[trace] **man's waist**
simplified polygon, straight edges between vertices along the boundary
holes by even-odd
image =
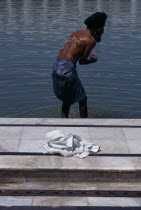
[[[53,76],[61,79],[62,77],[62,79],[71,78],[73,77],[74,78],[78,77],[77,72],[66,73],[64,74],[58,74],[57,72],[53,72],[51,73],[52,75]]]
[[[76,66],[77,61],[73,59],[65,58],[61,58],[57,57],[56,60],[60,61],[69,62],[67,63],[72,63],[74,66],[75,68]]]

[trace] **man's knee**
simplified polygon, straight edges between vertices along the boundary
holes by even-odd
[[[82,106],[83,105],[87,105],[87,95],[85,98],[80,101],[79,100],[79,105]]]
[[[63,102],[62,107],[64,107],[68,108],[72,105],[69,103]]]
[[[62,112],[68,113],[70,108],[71,104],[65,103],[63,101],[62,108]]]
[[[80,117],[83,118],[87,118],[88,114],[87,105],[87,97],[84,98],[84,99],[79,102],[79,103]]]

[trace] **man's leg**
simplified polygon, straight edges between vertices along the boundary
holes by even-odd
[[[79,102],[80,118],[87,118],[88,116],[87,103],[87,97],[86,97]]]
[[[68,118],[69,114],[70,106],[72,105],[68,104],[67,104],[63,102],[62,107],[62,118]]]

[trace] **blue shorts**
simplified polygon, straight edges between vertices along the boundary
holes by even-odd
[[[78,102],[87,97],[86,96],[82,83],[78,77],[76,69],[76,64],[75,64],[71,61],[57,58],[52,67],[52,74],[53,86],[54,92],[57,98],[61,100],[63,102],[67,104],[73,104],[76,102]]]

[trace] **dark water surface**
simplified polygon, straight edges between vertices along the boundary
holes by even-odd
[[[77,65],[77,70],[84,86],[88,97],[89,117],[126,118],[141,118],[141,0],[47,0],[0,0],[0,94],[0,117],[60,117],[60,107],[61,103],[54,95],[52,88],[52,82],[50,72],[52,64],[55,58],[58,54],[59,50],[67,39],[68,35],[76,30],[85,28],[83,22],[88,16],[97,11],[103,11],[107,13],[108,17],[104,34],[102,38],[102,42],[96,46],[93,52],[97,54],[98,58],[98,63],[81,66]],[[79,117],[78,104],[72,106],[70,117]]]

